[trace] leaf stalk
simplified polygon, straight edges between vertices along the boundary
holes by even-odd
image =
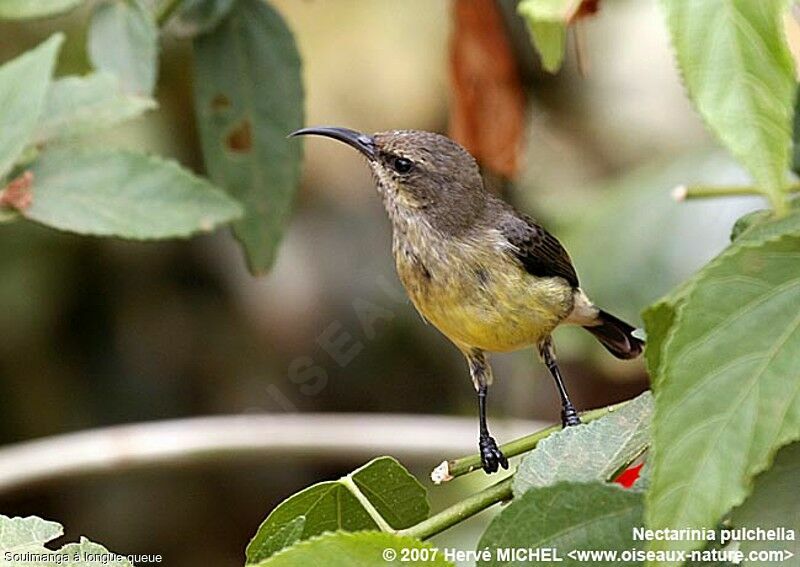
[[[674,188],[672,192],[672,196],[675,201],[681,202],[692,199],[714,198],[719,197],[750,196],[764,196],[770,198],[774,208],[779,214],[786,205],[786,193],[793,193],[800,192],[800,183],[794,183],[787,186],[784,193],[777,195],[766,193],[758,188],[753,186],[715,186],[699,185],[691,186],[681,185]]]
[[[497,483],[443,510],[423,521],[409,528],[395,532],[400,535],[418,538],[424,540],[438,534],[455,525],[500,502],[508,500],[512,497],[512,484],[513,476],[509,476]]]

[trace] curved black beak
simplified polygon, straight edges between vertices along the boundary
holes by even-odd
[[[292,132],[289,137],[308,135],[315,135],[327,137],[340,141],[354,148],[371,160],[376,158],[377,152],[374,141],[372,137],[354,130],[338,127],[309,127]]]

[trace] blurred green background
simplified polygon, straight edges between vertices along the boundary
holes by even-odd
[[[362,161],[338,144],[309,141],[295,214],[272,273],[252,278],[228,230],[186,241],[148,244],[77,237],[25,223],[0,224],[0,441],[5,444],[106,425],[202,415],[299,412],[365,412],[475,416],[475,396],[461,355],[405,302],[393,299],[385,289],[401,290],[390,259],[390,228]],[[543,74],[511,2],[502,3],[528,95],[524,173],[505,193],[519,208],[543,221],[571,251],[585,290],[606,309],[639,323],[638,313],[723,248],[735,218],[761,204],[755,199],[675,203],[669,193],[678,183],[743,183],[743,175],[713,145],[686,99],[674,67],[656,0],[604,1],[601,12],[584,26],[590,72],[582,78],[570,48],[566,67],[557,77]],[[343,450],[340,458],[271,458],[228,461],[193,467],[140,470],[52,482],[0,495],[0,512],[9,515],[37,515],[64,523],[69,540],[84,534],[120,553],[162,553],[165,565],[242,565],[244,545],[271,508],[283,498],[309,484],[348,472],[362,461]],[[295,33],[303,56],[309,124],[337,124],[365,131],[410,128],[447,132],[450,92],[448,73],[451,1],[274,0]],[[203,169],[191,100],[191,61],[187,41],[166,38],[162,45],[157,111],[92,143],[123,145],[174,157],[200,174]],[[579,409],[595,407],[626,399],[648,387],[642,361],[618,362],[580,331],[561,330],[555,335],[567,380]],[[530,350],[495,357],[495,380],[490,403],[491,416],[556,421],[559,409],[555,390],[544,367]],[[64,17],[25,23],[0,23],[0,60],[6,61],[61,29],[68,34],[58,71],[86,73],[85,31],[90,5]],[[330,326],[348,332],[364,348],[343,368],[318,343]],[[353,304],[365,300],[391,312],[391,320],[378,322],[375,337],[365,337]],[[433,540],[470,549],[491,511]],[[328,380],[311,389],[292,379],[291,365],[301,358],[323,368]],[[434,509],[485,482],[479,478],[431,490]],[[438,461],[405,462],[422,479]]]

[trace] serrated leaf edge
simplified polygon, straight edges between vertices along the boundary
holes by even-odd
[[[702,272],[731,255],[736,254],[746,249],[754,249],[780,240],[784,238],[800,238],[800,229],[770,236],[764,239],[749,241],[737,241],[731,245],[700,270],[685,297],[676,309],[674,322],[664,341],[663,346],[665,352],[673,340],[677,329],[682,321],[683,307],[695,291],[697,282],[702,281]],[[753,469],[746,473],[743,484],[744,489],[741,498],[737,498],[723,515],[728,513],[735,508],[743,503],[752,492],[756,477],[771,467],[778,451],[783,447],[793,442],[800,440],[800,433],[795,438],[790,438],[773,447],[767,452],[763,467]],[[650,483],[645,498],[645,524],[649,526],[647,510],[655,499],[652,488],[656,483],[659,473],[655,458],[659,448],[652,441],[650,448],[652,467]],[[654,392],[654,418],[658,409],[658,400],[660,396],[658,392]],[[652,425],[653,431],[652,440],[656,439],[657,421],[653,419]]]
[[[563,429],[554,433],[543,440],[544,443],[547,439],[553,439],[565,432],[581,429],[587,434],[600,426],[606,417],[612,418],[636,402],[642,403],[645,399],[649,399],[649,407],[650,411],[646,419],[636,419],[637,427],[631,429],[631,434],[627,437],[626,441],[619,446],[613,455],[618,455],[623,445],[628,442],[644,423],[648,423],[647,427],[649,428],[654,408],[654,403],[652,393],[648,390],[633,399],[620,410],[574,428]],[[512,483],[512,488],[515,498],[521,496],[531,490],[566,482],[581,484],[589,484],[596,482],[608,481],[613,480],[614,472],[612,472],[608,478],[598,479],[595,481],[580,481],[565,479],[557,481],[547,485],[542,486],[532,485],[522,492],[518,492],[518,477],[515,473]],[[540,446],[539,445],[532,451],[526,455],[517,467],[517,472],[526,460],[533,458]],[[639,458],[648,448],[649,442],[638,453],[636,458]],[[570,434],[574,436],[575,432]]]
[[[764,195],[773,200],[786,193],[785,188],[787,183],[783,183],[784,191],[775,193],[766,188],[759,186],[759,182],[744,163],[741,158],[741,152],[735,151],[723,141],[721,132],[718,127],[710,123],[701,111],[695,101],[692,91],[687,82],[683,68],[680,63],[673,33],[669,22],[670,18],[666,4],[669,0],[661,0],[662,10],[665,16],[665,21],[669,38],[668,43],[678,75],[686,97],[691,101],[692,107],[705,126],[711,131],[720,144],[733,156],[755,181],[754,186]],[[777,28],[780,37],[783,55],[793,61],[790,53],[784,28],[779,20]],[[791,166],[790,154],[793,146],[792,134],[791,115],[787,124],[788,142],[786,156],[786,170]],[[797,90],[795,81],[795,96],[797,96]]]

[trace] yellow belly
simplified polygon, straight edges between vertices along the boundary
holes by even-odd
[[[561,278],[538,278],[530,275],[510,260],[500,257],[485,257],[466,260],[456,258],[447,265],[426,266],[429,277],[421,277],[417,266],[398,258],[397,266],[400,277],[418,311],[462,350],[477,348],[493,352],[504,352],[516,350],[535,344],[550,334],[559,323],[570,314],[573,304],[573,289]]]

